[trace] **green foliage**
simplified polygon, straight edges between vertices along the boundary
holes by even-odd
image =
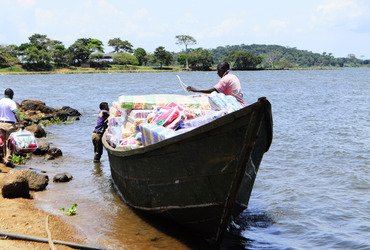
[[[193,50],[191,51],[191,55],[195,57],[193,60],[193,62],[189,57],[189,64],[193,66],[196,66],[196,64],[199,64],[203,70],[207,70],[211,67],[214,62],[213,58],[213,54],[210,50],[206,49],[199,48],[195,50]]]
[[[10,67],[12,70],[14,66],[19,63],[19,59],[17,57],[17,50],[16,52],[17,47],[16,45],[12,45],[4,46],[0,45],[0,68]]]
[[[111,39],[108,41],[108,45],[114,48],[114,50],[116,53],[120,52],[133,53],[133,45],[129,42],[127,40],[123,41],[119,38],[113,38],[115,39]]]
[[[122,65],[139,65],[138,59],[133,55],[128,54],[123,52],[120,52],[113,56],[113,60],[119,64]]]
[[[74,204],[69,208],[68,209],[65,213],[66,215],[71,216],[75,215],[77,214],[76,209],[77,211],[77,207],[78,205],[76,204]],[[64,211],[65,211],[65,208],[62,208],[59,210]]]
[[[30,160],[30,154],[21,155],[17,155],[13,154],[12,157],[12,163],[18,165],[24,165],[29,158]]]
[[[327,53],[325,52],[321,54],[303,50],[299,50],[296,48],[291,48],[278,45],[258,45],[254,44],[250,45],[237,45],[221,47],[212,50],[216,64],[222,61],[231,54],[232,51],[243,51],[248,52],[254,55],[264,57],[260,65],[261,68],[270,68],[281,67],[278,65],[284,64],[284,66],[305,68],[308,67],[339,67],[350,66],[354,67],[362,65],[363,61],[358,59],[353,55],[350,54],[347,58],[335,58],[332,53]]]
[[[89,39],[87,47],[90,51],[91,53],[96,52],[104,53],[103,43],[100,40],[96,39]]]
[[[68,48],[68,50],[70,61],[73,64],[81,65],[81,63],[87,62],[90,57],[90,55],[96,52],[104,53],[103,44],[100,40],[96,39],[88,38],[80,38],[73,44]]]
[[[248,52],[242,51],[232,51],[229,56],[225,57],[225,59],[224,60],[229,62],[230,63],[231,63],[233,69],[238,70],[254,69],[258,67],[256,66],[261,63],[263,59],[261,56],[256,56]]]
[[[271,68],[283,69],[292,68],[308,68],[313,67],[317,68],[342,67],[358,67],[362,66],[369,67],[370,61],[366,60],[357,59],[354,54],[348,54],[348,57],[342,58],[335,58],[332,53],[324,52],[321,54],[303,50],[276,45],[245,45],[245,44],[220,47],[208,50],[200,48],[188,50],[188,46],[196,44],[196,40],[192,37],[187,35],[179,35],[175,37],[177,45],[185,45],[185,50],[175,54],[165,50],[163,46],[158,47],[153,53],[147,52],[142,48],[137,48],[134,52],[132,44],[127,41],[123,41],[119,38],[109,39],[108,45],[114,47],[114,50],[118,53],[124,52],[128,54],[134,53],[136,60],[125,55],[118,56],[118,62],[123,65],[133,65],[129,67],[138,65],[153,66],[160,64],[162,70],[163,64],[168,66],[175,62],[173,66],[184,65],[187,69],[190,64],[192,69],[203,70],[208,70],[212,67],[216,66],[219,62],[226,60],[230,61],[234,69]],[[103,44],[100,40],[89,38],[79,38],[72,45],[67,48],[59,41],[50,39],[45,35],[35,34],[29,37],[29,42],[18,45],[0,45],[0,72],[25,72],[25,70],[38,71],[49,71],[55,68],[64,68],[64,72],[71,70],[82,72],[89,71],[87,68],[79,69],[75,68],[86,62],[107,70],[110,66],[106,60],[102,62]]]
[[[178,35],[174,38],[176,39],[177,39],[177,40],[176,44],[181,45],[183,44],[184,45],[187,47],[189,45],[193,45],[197,43],[197,41],[192,37],[188,35]]]
[[[138,61],[138,65],[140,66],[144,63],[146,64],[148,61],[148,59],[146,51],[142,48],[137,48],[134,52],[134,56],[136,57]]]
[[[197,41],[192,37],[188,35],[178,35],[174,37],[176,38],[174,39],[178,39],[177,40],[176,44],[179,45],[185,45],[185,49],[186,59],[185,57],[186,63],[186,69],[188,69],[188,64],[189,66],[188,59],[188,45],[193,45],[197,43]]]
[[[97,54],[92,54],[88,57],[94,62],[99,62],[102,58],[103,60],[104,54],[100,53],[99,53],[95,53]]]
[[[50,70],[52,67],[51,63],[52,61],[51,52],[55,45],[62,43],[60,42],[49,39],[46,35],[35,34],[29,37],[30,42],[27,44],[22,44],[18,49],[23,57],[22,59],[24,62],[24,67],[31,70],[36,70],[40,71],[45,70]]]
[[[64,45],[56,45],[51,52],[51,56],[54,63],[57,67],[64,67],[68,65],[68,51],[65,47]]]
[[[17,109],[17,112],[21,121],[22,120],[26,117],[26,114],[25,113],[20,111],[20,110]]]
[[[160,63],[160,67],[161,69],[163,64],[167,66],[169,66],[173,61],[173,56],[170,52],[166,51],[164,47],[162,46],[161,46],[157,48],[156,49],[154,53],[154,62],[156,62]]]

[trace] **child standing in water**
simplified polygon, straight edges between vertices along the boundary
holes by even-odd
[[[92,134],[92,140],[94,147],[94,163],[99,163],[103,152],[102,136],[104,132],[107,127],[107,123],[109,115],[109,107],[108,103],[104,102],[101,102],[99,106],[100,110],[97,121],[97,123]]]

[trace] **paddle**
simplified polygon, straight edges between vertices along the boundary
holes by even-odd
[[[177,76],[178,80],[179,78],[180,84],[185,91],[190,95],[189,91],[187,89],[188,85],[187,85],[183,82],[179,76],[178,74]]]

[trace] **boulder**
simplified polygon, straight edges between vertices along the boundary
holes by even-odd
[[[39,138],[46,137],[46,132],[42,126],[38,124],[34,124],[29,126],[28,127],[27,125],[26,130],[32,132],[36,138]]]
[[[36,150],[32,153],[35,155],[43,155],[47,154],[50,148],[50,144],[47,142],[37,142],[37,146],[38,146]]]
[[[26,117],[24,119],[24,125],[29,126],[33,124],[38,124],[42,120],[56,120],[58,119],[62,121],[66,121],[70,117],[74,117],[76,121],[81,114],[79,111],[68,106],[64,106],[61,108],[54,108],[46,106],[44,102],[36,100],[23,100],[20,106],[20,110],[25,113]]]
[[[81,116],[81,113],[79,111],[68,106],[63,106],[62,109],[68,116]]]
[[[20,108],[24,111],[30,111],[28,110],[34,111],[42,109],[40,107],[46,106],[44,102],[36,100],[23,100],[21,103]]]
[[[41,174],[34,170],[28,169],[24,169],[26,170],[18,170],[21,171],[28,181],[29,188],[30,190],[39,191],[43,191],[46,187],[47,186],[49,181],[49,177],[46,175]],[[15,170],[10,170],[13,171]]]
[[[53,182],[68,182],[73,179],[73,176],[68,173],[58,173],[60,174],[56,174],[53,179]]]
[[[53,160],[57,158],[62,156],[63,155],[61,150],[59,148],[51,147],[53,148],[49,148],[49,149],[46,155],[45,154],[45,159],[48,160]]]
[[[8,173],[3,185],[2,184],[1,190],[2,196],[5,198],[20,198],[18,197],[25,198],[30,198],[28,181],[24,174],[18,171],[14,171]]]

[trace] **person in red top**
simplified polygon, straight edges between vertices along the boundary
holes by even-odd
[[[222,62],[218,64],[217,69],[217,73],[221,79],[220,80],[216,85],[208,89],[197,89],[191,86],[188,86],[187,89],[189,91],[196,92],[205,93],[209,94],[215,91],[219,93],[224,93],[225,95],[229,95],[234,96],[239,103],[244,107],[246,106],[244,101],[243,99],[243,95],[240,82],[238,78],[230,72],[230,67],[228,63],[226,62]]]

